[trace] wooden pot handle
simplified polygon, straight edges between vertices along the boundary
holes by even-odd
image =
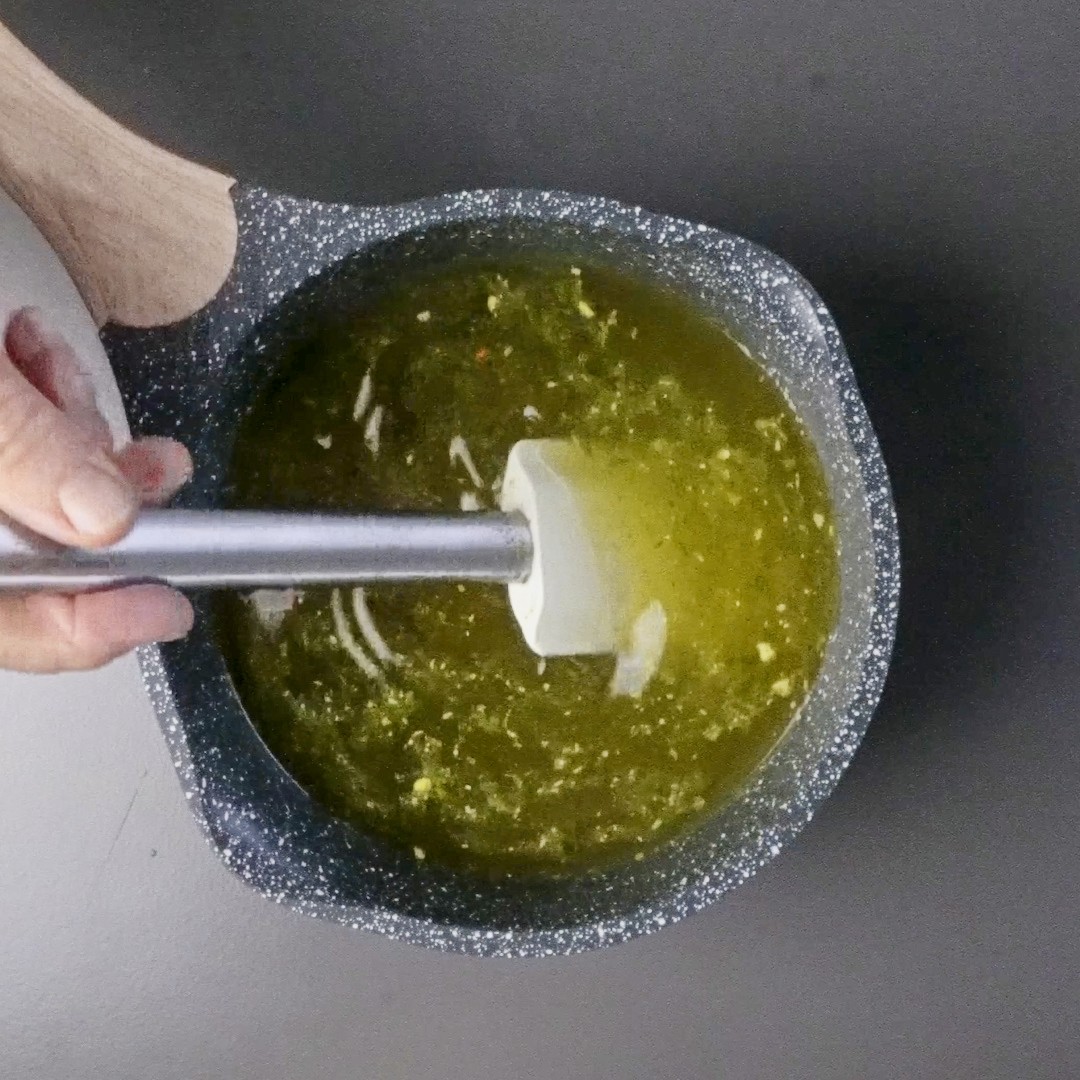
[[[232,268],[237,244],[237,221],[230,193],[234,180],[175,156],[132,134],[84,100],[48,69],[0,23],[0,184],[30,217],[61,258],[99,326],[109,322],[135,327],[169,325],[195,313],[217,294]]]

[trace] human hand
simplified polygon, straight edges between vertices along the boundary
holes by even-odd
[[[45,326],[37,309],[22,309],[10,319],[0,347],[0,514],[54,541],[73,546],[96,547],[116,542],[130,529],[140,505],[164,502],[191,477],[192,463],[186,448],[171,439],[143,438],[115,453],[108,426],[97,408],[89,380],[83,375],[71,346]],[[53,594],[0,595],[0,667],[35,673],[96,668],[143,643],[181,638],[192,628],[193,610],[180,593],[161,585],[139,585],[69,596]]]

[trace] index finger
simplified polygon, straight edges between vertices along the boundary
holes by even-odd
[[[0,350],[0,512],[31,529],[61,543],[85,547],[98,546],[115,541],[129,529],[139,508],[138,492],[118,466],[96,432],[74,420],[28,380],[13,361],[6,347]]]

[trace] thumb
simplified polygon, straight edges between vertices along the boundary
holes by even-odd
[[[108,544],[120,538],[131,526],[139,505],[138,494],[105,449],[25,378],[4,349],[0,348],[0,512],[31,530],[64,544],[87,547]]]

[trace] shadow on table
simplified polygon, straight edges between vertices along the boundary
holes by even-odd
[[[1016,458],[1023,454],[1024,432],[1018,388],[1023,316],[1013,301],[935,257],[924,265],[900,266],[845,260],[830,267],[816,254],[821,270],[807,272],[839,323],[889,468],[900,522],[903,579],[897,647],[885,697],[868,736],[869,744],[888,741],[921,728],[935,713],[934,703],[951,696],[967,677],[991,671],[1010,648],[1008,614],[1016,583],[1018,554],[1036,540],[1025,532],[1025,470]]]

